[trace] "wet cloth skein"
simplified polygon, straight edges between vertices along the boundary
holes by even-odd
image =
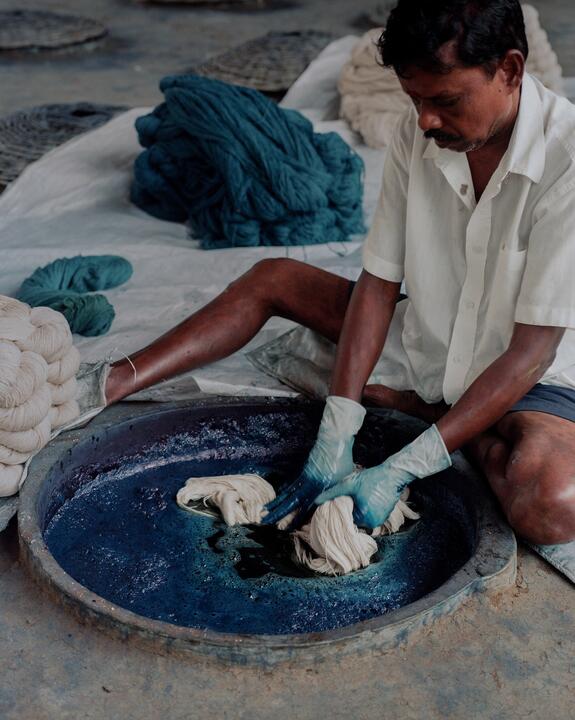
[[[178,222],[189,222],[193,235],[199,239],[204,249],[243,246],[301,245],[345,240],[351,235],[364,232],[362,205],[363,161],[337,133],[314,133],[312,124],[297,111],[283,109],[257,91],[194,75],[165,77],[160,84],[166,100],[150,114],[137,119],[136,126],[141,144],[147,149],[136,159],[131,199],[140,208],[160,219]]]
[[[374,537],[399,531],[407,518],[416,520],[420,516],[407,505],[410,490],[406,489],[386,522],[369,534],[357,528],[353,520],[353,500],[348,497],[339,497],[320,506],[315,510],[308,524],[291,533],[294,546],[294,560],[299,564],[321,574],[332,575],[343,575],[369,565],[371,557],[377,552],[378,547]],[[265,513],[264,505],[275,498],[275,490],[264,478],[255,474],[244,474],[207,477],[189,478],[184,486],[177,493],[176,500],[179,506],[188,511],[203,512],[203,507],[210,506],[217,508],[229,526],[253,523],[258,524]],[[277,524],[278,529],[286,529],[293,517],[293,512]]]
[[[63,314],[70,326],[72,332],[87,336],[97,336],[106,333],[110,327],[115,315],[114,308],[103,295],[85,293],[113,288],[124,283],[131,277],[133,269],[129,261],[121,257],[112,255],[80,256],[59,259],[43,267],[37,269],[22,285],[18,293],[18,299],[33,307],[47,306]]]

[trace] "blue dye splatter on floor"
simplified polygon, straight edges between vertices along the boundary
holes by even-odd
[[[176,505],[175,494],[189,476],[255,472],[267,478],[277,489],[302,467],[316,421],[298,412],[257,415],[240,421],[236,418],[217,418],[195,425],[188,420],[185,433],[165,435],[125,456],[118,449],[137,445],[132,436],[118,442],[122,428],[115,430],[117,439],[91,438],[108,464],[89,464],[69,472],[62,462],[47,479],[44,502],[45,540],[51,552],[66,572],[89,589],[117,605],[147,617],[189,627],[230,633],[289,634],[329,630],[372,618],[413,602],[441,585],[472,556],[475,527],[460,477],[452,471],[415,483],[414,504],[423,516],[405,531],[378,540],[379,550],[371,566],[344,577],[321,577],[296,566],[290,559],[291,544],[288,535],[275,529],[252,526],[229,528],[219,520],[186,512]],[[381,421],[370,417],[355,444],[364,465],[382,461],[381,437],[386,437],[388,455],[410,439],[399,425],[381,427]],[[90,456],[79,444],[71,456]],[[156,425],[148,425],[140,433],[148,435]],[[130,423],[128,433],[138,430]]]

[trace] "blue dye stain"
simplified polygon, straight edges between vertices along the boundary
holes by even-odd
[[[449,471],[442,477],[416,482],[412,498],[422,518],[395,535],[378,539],[378,551],[371,566],[343,577],[322,577],[296,566],[291,559],[291,543],[288,534],[273,528],[251,526],[230,528],[217,519],[189,513],[176,506],[175,495],[188,477],[229,473],[256,472],[267,478],[277,489],[301,468],[312,433],[301,421],[301,413],[298,421],[297,413],[265,414],[238,426],[242,440],[235,448],[230,439],[230,424],[220,423],[219,443],[214,439],[213,424],[202,432],[165,438],[125,459],[75,472],[74,491],[54,488],[46,513],[45,542],[63,569],[88,589],[121,607],[152,619],[189,627],[229,633],[266,634],[294,634],[329,630],[373,618],[410,603],[441,586],[473,553],[473,525],[463,499],[454,490],[458,479]],[[381,421],[375,420],[356,444],[365,458],[381,462],[380,450],[373,451],[373,438],[381,438]],[[257,427],[252,436],[255,458],[249,454],[250,429]],[[399,447],[407,439],[396,436],[394,443]]]

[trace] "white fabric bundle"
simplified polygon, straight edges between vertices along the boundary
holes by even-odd
[[[532,5],[522,5],[529,49],[529,56],[527,62],[527,71],[538,79],[547,87],[558,94],[563,95],[565,91],[562,70],[556,54],[553,50],[546,32],[541,26],[538,11]]]
[[[76,375],[80,362],[79,353],[72,343],[72,335],[64,315],[46,307],[31,308],[24,303],[6,296],[0,296],[0,497],[12,495],[18,491],[23,472],[23,464],[48,443],[53,431],[76,417],[80,413],[76,398]]]
[[[353,521],[353,500],[348,497],[340,497],[325,503],[317,508],[308,524],[292,533],[294,544],[294,559],[301,565],[321,574],[342,575],[367,566],[378,547],[373,538],[383,534],[396,532],[404,523],[406,518],[416,519],[420,516],[405,504],[410,492],[406,490],[384,525],[374,530],[371,536],[356,527]],[[177,494],[177,504],[185,510],[198,511],[198,502],[216,507],[228,525],[259,523],[265,514],[264,505],[275,498],[275,490],[264,478],[254,474],[190,478]],[[284,529],[290,524],[291,514],[278,523],[278,529]]]
[[[389,145],[398,117],[410,106],[410,99],[402,90],[395,72],[388,68],[383,68],[379,63],[376,43],[384,28],[376,28],[367,32],[358,42],[354,48],[350,59],[343,68],[337,85],[341,96],[340,116],[348,121],[353,129],[360,133],[365,143],[372,148],[381,148]],[[527,63],[527,71],[552,90],[560,94],[564,92],[561,66],[540,23],[538,11],[530,5],[522,5],[530,51]]]
[[[364,34],[354,48],[350,59],[343,68],[338,83],[338,88],[341,97],[340,116],[348,121],[353,129],[361,134],[364,142],[370,147],[379,148],[387,146],[390,142],[398,118],[410,105],[410,98],[403,92],[396,75],[392,69],[382,67],[379,63],[376,43],[382,32],[382,28],[375,28]]]
[[[219,510],[228,526],[248,524],[258,524],[263,516],[263,506],[275,498],[275,492],[272,486],[257,474],[242,474],[211,477],[190,478],[177,494],[176,498],[178,505],[184,509],[189,510],[191,504],[201,501],[205,505],[211,505]]]

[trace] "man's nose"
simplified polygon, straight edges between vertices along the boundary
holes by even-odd
[[[418,120],[419,126],[422,131],[435,130],[441,129],[443,123],[439,114],[434,110],[428,106],[422,105],[419,111],[419,115]]]

